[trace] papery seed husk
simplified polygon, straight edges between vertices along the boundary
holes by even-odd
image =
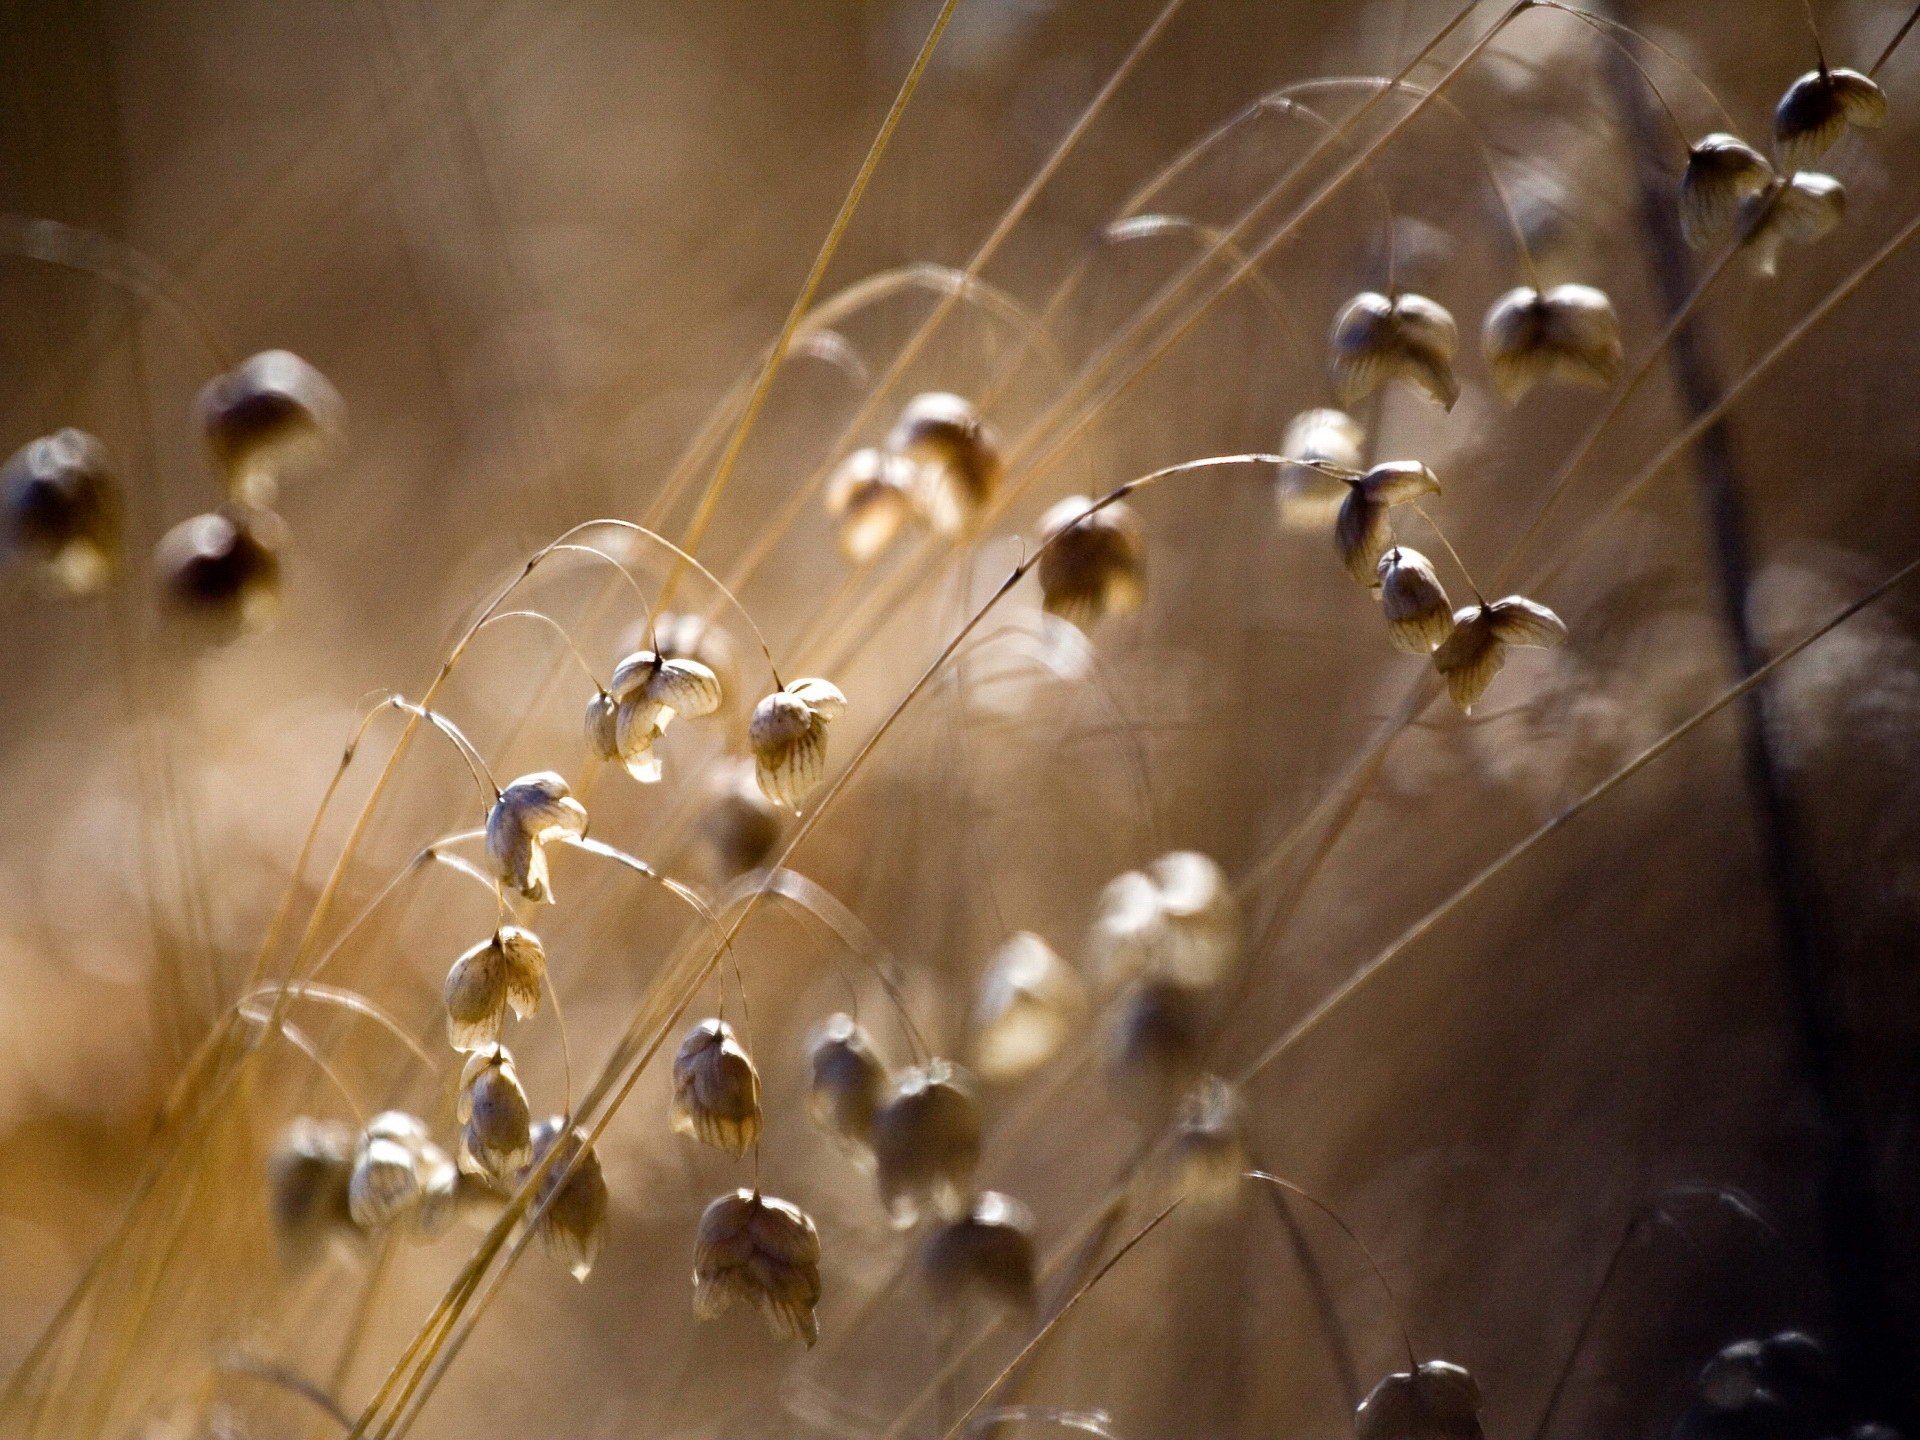
[[[934,530],[948,536],[969,533],[997,492],[1001,473],[998,440],[970,401],[952,393],[936,392],[918,395],[906,403],[885,447],[915,465],[915,493],[921,510]]]
[[[355,1135],[350,1126],[300,1116],[282,1134],[269,1159],[268,1184],[271,1214],[283,1264],[296,1273],[310,1267],[331,1243],[351,1241],[359,1235],[351,1211],[349,1191],[354,1167]]]
[[[1145,596],[1145,537],[1136,513],[1123,502],[1115,502],[1089,514],[1093,502],[1084,496],[1071,496],[1050,507],[1038,523],[1043,549],[1038,569],[1045,610],[1085,630],[1107,615],[1137,611]]]
[[[531,1110],[508,1053],[497,1046],[491,1053],[474,1054],[466,1064],[459,1091],[456,1116],[463,1128],[458,1167],[466,1173],[505,1183],[532,1161]]]
[[[815,1124],[843,1142],[864,1149],[870,1142],[874,1116],[883,1100],[887,1077],[867,1032],[849,1015],[836,1012],[814,1029],[808,1043],[810,1074],[809,1110]]]
[[[1165,933],[1148,965],[1153,975],[1200,990],[1220,983],[1230,972],[1238,950],[1240,916],[1224,873],[1210,857],[1195,851],[1175,851],[1159,857],[1148,866],[1147,873],[1156,886]]]
[[[1318,529],[1332,524],[1349,489],[1342,479],[1314,466],[1327,465],[1354,472],[1364,469],[1364,432],[1360,424],[1341,410],[1318,407],[1295,416],[1284,433],[1280,453],[1292,462],[1279,467],[1278,492],[1282,524],[1294,529]]]
[[[1505,645],[1546,648],[1561,645],[1568,637],[1567,626],[1550,608],[1521,596],[1509,596],[1494,602],[1488,608],[1488,620],[1495,638]]]
[[[546,1208],[540,1223],[541,1236],[550,1253],[566,1265],[576,1281],[585,1282],[604,1246],[610,1198],[598,1155],[577,1126],[569,1128],[563,1117],[555,1116],[544,1121],[532,1132],[533,1164],[541,1163],[556,1143],[564,1147],[542,1176],[535,1203]]]
[[[1487,607],[1472,604],[1455,612],[1453,633],[1433,652],[1433,664],[1445,682],[1455,704],[1464,713],[1470,713],[1504,663],[1505,646],[1498,640]]]
[[[912,492],[916,466],[907,457],[888,453],[875,447],[850,453],[835,469],[825,487],[824,502],[829,515],[836,520],[842,556],[855,566],[870,563],[886,550],[915,513]]]
[[[703,1319],[715,1318],[738,1300],[755,1304],[777,1335],[802,1340],[810,1347],[819,1339],[815,1308],[821,1294],[818,1233],[809,1217],[792,1203],[745,1189],[716,1198],[704,1211],[696,1231],[694,1265],[695,1311]]]
[[[1735,136],[1716,131],[1692,146],[1681,185],[1680,206],[1683,231],[1690,245],[1700,249],[1726,236],[1746,203],[1774,183],[1773,168],[1758,151]]]
[[[537,902],[552,900],[544,845],[560,835],[583,836],[589,821],[584,807],[572,796],[565,780],[555,772],[543,771],[520,777],[505,787],[489,811],[486,828],[486,849],[500,876],[525,898]]]
[[[1872,130],[1885,125],[1889,112],[1885,92],[1872,79],[1858,71],[1844,68],[1829,69],[1824,66],[1798,77],[1784,93],[1774,112],[1774,140],[1787,169],[1802,169],[1814,162],[1844,134],[1849,126]]]
[[[926,1210],[946,1217],[960,1213],[972,1189],[972,1176],[981,1152],[981,1119],[972,1081],[965,1071],[947,1061],[937,1059],[898,1074],[874,1117],[870,1133],[881,1197],[896,1227],[910,1227]]]
[[[1333,326],[1334,369],[1341,403],[1349,408],[1390,378],[1404,378],[1444,408],[1451,409],[1460,391],[1451,366],[1457,343],[1457,329],[1449,312],[1425,296],[1404,292],[1393,298],[1367,291],[1346,304]]]
[[[208,643],[220,644],[266,628],[277,615],[286,529],[278,516],[263,508],[229,504],[217,510],[181,521],[164,534],[154,550],[154,561],[168,615]]]
[[[309,463],[335,442],[343,425],[344,405],[335,387],[311,364],[284,349],[257,353],[206,384],[197,396],[196,409],[208,450],[224,474],[235,498],[254,505],[271,504],[281,474]]]
[[[951,1304],[972,1296],[1017,1313],[1031,1312],[1035,1303],[1035,1227],[1032,1213],[1015,1198],[989,1190],[976,1197],[966,1214],[929,1230],[921,1249],[921,1268],[935,1294]]]
[[[1176,1195],[1188,1202],[1218,1212],[1238,1199],[1249,1160],[1242,1135],[1241,1106],[1237,1092],[1217,1076],[1206,1076],[1182,1099],[1167,1150],[1167,1162]]]
[[[418,1201],[421,1187],[417,1151],[397,1139],[370,1135],[361,1137],[349,1182],[349,1211],[355,1223],[365,1229],[377,1229],[397,1218]]]
[[[1371,587],[1375,582],[1379,559],[1393,543],[1393,533],[1388,506],[1372,499],[1363,488],[1353,483],[1337,515],[1334,530],[1335,548],[1349,574],[1359,583]]]
[[[992,1081],[1010,1081],[1029,1075],[1055,1056],[1083,1019],[1087,1006],[1084,983],[1043,938],[1030,932],[1019,932],[1004,943],[987,965],[975,1011],[974,1061],[979,1074]]]
[[[1413,1373],[1395,1372],[1378,1383],[1355,1411],[1355,1429],[1358,1440],[1483,1440],[1478,1414],[1482,1399],[1477,1385],[1465,1369],[1443,1361],[1422,1362]]]
[[[701,1021],[685,1039],[673,1063],[670,1123],[675,1131],[737,1156],[757,1142],[761,1128],[760,1083],[755,1066],[728,1023],[716,1018]]]
[[[1137,980],[1121,998],[1108,1028],[1107,1065],[1109,1081],[1122,1108],[1146,1128],[1158,1127],[1201,1075],[1206,1035],[1207,1013],[1202,997],[1192,988],[1166,979]]]
[[[796,680],[758,702],[749,724],[749,741],[756,763],[756,776],[763,792],[774,802],[796,810],[825,774],[827,723],[846,707],[845,696],[831,682],[812,677]]]
[[[1617,380],[1625,359],[1617,315],[1607,295],[1592,286],[1565,283],[1542,292],[1523,286],[1502,296],[1489,311],[1482,334],[1484,352],[1503,396],[1513,402],[1539,380],[1553,378],[1604,389]]]
[[[91,593],[106,581],[117,563],[121,546],[123,511],[118,482],[113,478],[105,448],[94,436],[69,427],[29,443],[9,458],[1,472],[7,546],[34,559],[57,586],[74,595]]]
[[[1390,638],[1396,647],[1408,653],[1427,655],[1443,643],[1453,630],[1453,609],[1430,561],[1423,555],[1405,546],[1395,546],[1382,555],[1377,572],[1383,616],[1388,621]]]

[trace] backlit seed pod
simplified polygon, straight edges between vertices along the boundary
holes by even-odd
[[[1483,1400],[1477,1383],[1464,1368],[1438,1360],[1421,1363],[1413,1373],[1395,1372],[1378,1383],[1355,1411],[1355,1429],[1358,1440],[1484,1440],[1478,1413]]]
[[[756,776],[763,793],[775,803],[795,810],[824,777],[828,724],[844,710],[847,702],[841,691],[825,679],[802,678],[760,700],[749,721],[749,741],[756,763]]]
[[[1685,238],[1694,248],[1703,248],[1727,237],[1745,205],[1754,197],[1766,191],[1774,182],[1773,168],[1761,153],[1734,135],[1718,132],[1708,135],[1691,147],[1680,187],[1680,217]]]
[[[1625,360],[1618,319],[1611,301],[1602,291],[1582,284],[1561,284],[1541,292],[1525,285],[1503,295],[1489,310],[1482,331],[1483,350],[1502,395],[1511,402],[1518,399],[1536,383],[1551,378],[1605,389],[1618,379]]]
[[[1469,713],[1503,665],[1508,647],[1552,648],[1565,642],[1568,629],[1553,610],[1520,596],[1510,596],[1492,603],[1466,606],[1455,613],[1453,634],[1433,652],[1433,664],[1446,683],[1450,696],[1463,713]]]
[[[456,1180],[451,1163],[429,1139],[424,1123],[414,1116],[401,1111],[386,1111],[374,1116],[357,1140],[348,1190],[349,1211],[355,1223],[365,1229],[376,1229],[401,1219],[414,1219],[416,1227],[430,1232],[433,1227],[414,1213],[444,1200],[450,1205]]]
[[[993,1307],[1022,1312],[1032,1311],[1035,1301],[1035,1221],[1029,1209],[1014,1198],[988,1190],[977,1196],[965,1214],[930,1230],[922,1245],[920,1258],[923,1273],[934,1293],[949,1304],[977,1298]]]
[[[1080,495],[1064,499],[1048,509],[1039,521],[1040,538],[1047,547],[1041,554],[1038,570],[1045,610],[1085,630],[1107,614],[1130,614],[1139,608],[1145,596],[1145,545],[1143,528],[1132,508],[1118,501],[1090,514],[1091,501]]]
[[[1370,588],[1378,583],[1377,564],[1393,542],[1390,511],[1393,505],[1412,502],[1440,491],[1438,479],[1428,467],[1414,460],[1381,463],[1347,483],[1347,493],[1334,523],[1335,548],[1352,577]]]
[[[997,493],[1002,469],[998,440],[971,402],[951,393],[934,392],[918,395],[907,403],[886,441],[886,450],[913,463],[916,500],[931,527],[940,535],[955,536],[970,532]]]
[[[1762,1372],[1762,1346],[1760,1341],[1749,1339],[1726,1345],[1708,1361],[1699,1374],[1697,1385],[1701,1398],[1715,1409],[1734,1410],[1742,1408],[1765,1394]]]
[[[1404,378],[1445,409],[1451,409],[1460,392],[1452,369],[1458,330],[1448,310],[1419,294],[1403,293],[1391,298],[1376,292],[1364,292],[1348,302],[1336,319],[1332,331],[1333,371],[1342,405],[1350,407],[1393,378]]]
[[[265,628],[277,614],[286,530],[282,521],[269,510],[228,504],[218,510],[184,520],[165,533],[154,549],[154,564],[170,616],[194,629],[204,639],[217,643]]]
[[[702,662],[683,658],[667,658],[649,649],[629,654],[617,665],[606,692],[593,696],[585,718],[589,742],[599,757],[621,763],[631,776],[644,784],[660,780],[662,765],[653,748],[675,717],[699,718],[715,713],[723,698],[718,676]]]
[[[209,381],[196,398],[196,412],[209,450],[235,498],[254,506],[272,503],[280,477],[310,463],[336,442],[343,423],[344,406],[337,391],[312,365],[287,351],[275,350],[255,354],[230,371]]]
[[[550,770],[522,776],[505,787],[488,813],[486,828],[486,849],[500,878],[523,897],[534,902],[552,901],[546,846],[564,836],[584,836],[589,819],[583,806],[572,797],[565,779]]]
[[[672,1066],[671,1129],[732,1154],[741,1155],[757,1141],[761,1129],[760,1080],[753,1062],[726,1022],[713,1017],[697,1024],[682,1043]]]
[[[1408,653],[1426,655],[1443,643],[1453,631],[1453,609],[1431,563],[1423,554],[1404,546],[1393,546],[1382,555],[1376,570],[1383,615],[1388,623],[1390,638],[1396,647]]]
[[[1237,1092],[1218,1076],[1207,1076],[1182,1099],[1168,1145],[1167,1162],[1175,1193],[1189,1203],[1217,1210],[1225,1207],[1239,1195],[1249,1163],[1242,1134],[1242,1108]]]
[[[443,1234],[450,1225],[458,1209],[460,1188],[459,1171],[454,1162],[437,1146],[427,1142],[422,1148],[419,1163],[421,1183],[419,1200],[410,1215],[412,1233],[423,1238],[433,1238]]]
[[[1144,870],[1120,875],[1103,890],[1089,941],[1090,958],[1099,982],[1111,988],[1143,975],[1196,988],[1213,986],[1226,975],[1235,960],[1239,935],[1239,915],[1223,874],[1213,860],[1196,852],[1173,852],[1154,861]]]
[[[914,484],[917,471],[913,460],[872,447],[853,452],[838,465],[827,482],[823,498],[829,516],[836,522],[840,552],[851,564],[866,565],[883,553],[915,513]]]
[[[1043,939],[1031,932],[1018,932],[1002,945],[986,968],[974,1016],[974,1058],[976,1071],[991,1081],[1013,1081],[1032,1073],[1056,1054],[1085,1016],[1087,1001],[1083,981]]]
[[[908,1228],[926,1213],[949,1217],[963,1213],[981,1149],[981,1118],[971,1076],[948,1061],[937,1059],[897,1074],[873,1118],[870,1134],[882,1200],[896,1228]]]
[[[1147,1128],[1158,1128],[1202,1075],[1207,1018],[1203,997],[1192,988],[1161,978],[1147,978],[1135,981],[1120,998],[1113,1015],[1107,1039],[1107,1074],[1115,1097],[1123,1110]]]
[[[757,1306],[776,1335],[814,1345],[819,1335],[815,1309],[821,1293],[819,1236],[811,1219],[792,1203],[744,1189],[716,1198],[703,1212],[696,1235],[693,1275],[695,1312],[702,1320],[718,1316],[739,1300]]]
[[[719,766],[712,782],[711,797],[700,819],[701,832],[722,878],[728,880],[763,866],[771,856],[781,836],[783,812],[760,790],[751,763],[743,762]]]
[[[562,1150],[544,1171],[535,1198],[535,1207],[547,1207],[539,1223],[540,1234],[549,1252],[567,1266],[575,1281],[586,1281],[604,1245],[609,1209],[609,1194],[598,1155],[579,1126],[569,1127],[563,1117],[553,1116],[532,1129],[532,1165],[540,1165],[558,1143]]]
[[[358,1236],[349,1204],[349,1189],[354,1166],[356,1135],[350,1126],[303,1117],[294,1120],[280,1136],[267,1164],[270,1211],[282,1260],[294,1272],[306,1269],[334,1243],[350,1241]]]
[[[15,453],[0,471],[6,546],[36,564],[55,585],[75,595],[93,592],[107,580],[119,557],[123,510],[118,486],[110,472],[104,447],[92,436],[70,427],[33,441]]]
[[[1774,142],[1785,169],[1798,170],[1814,162],[1842,136],[1849,126],[1875,130],[1885,125],[1889,114],[1887,98],[1881,88],[1868,76],[1850,68],[1830,69],[1823,64],[1798,78],[1785,91],[1774,112]]]
[[[523,1020],[538,1010],[546,973],[544,950],[536,934],[519,926],[502,925],[493,936],[464,952],[449,970],[443,993],[450,1043],[460,1051],[477,1051],[498,1043],[503,1031],[507,1009]]]
[[[871,1144],[873,1121],[886,1092],[886,1074],[866,1031],[849,1015],[836,1012],[814,1029],[808,1043],[810,1072],[809,1109],[814,1123],[847,1145],[864,1149]]]
[[[455,1117],[463,1128],[458,1157],[461,1171],[506,1184],[532,1160],[530,1107],[510,1054],[503,1046],[470,1055],[462,1073]]]
[[[1830,233],[1844,216],[1846,198],[1843,186],[1831,176],[1804,170],[1749,201],[1743,212],[1744,233],[1753,270],[1764,278],[1776,275],[1780,258],[1786,244],[1811,245]]]
[[[1285,431],[1280,452],[1290,463],[1280,467],[1278,491],[1281,521],[1290,528],[1319,530],[1331,525],[1348,491],[1343,479],[1316,466],[1327,466],[1350,472],[1363,471],[1365,435],[1361,426],[1343,411],[1318,407],[1295,416]]]

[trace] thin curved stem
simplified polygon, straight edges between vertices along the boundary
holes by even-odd
[[[524,609],[499,612],[488,618],[478,629],[482,631],[507,620],[523,619],[543,622],[559,635],[581,670],[599,693],[604,694],[606,689],[568,631],[558,620],[542,611]]]

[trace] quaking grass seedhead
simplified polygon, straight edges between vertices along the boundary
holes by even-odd
[[[69,427],[30,443],[10,457],[0,475],[0,506],[4,506],[5,542],[8,549],[37,567],[57,588],[78,596],[100,589],[112,575],[119,559],[123,527],[123,503],[104,445],[90,434]]]

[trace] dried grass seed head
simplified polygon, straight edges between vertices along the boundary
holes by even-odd
[[[1347,493],[1345,481],[1319,467],[1327,466],[1354,473],[1364,470],[1365,429],[1343,410],[1316,407],[1293,417],[1282,438],[1281,453],[1290,462],[1279,468],[1278,493],[1281,523],[1291,529],[1320,530],[1332,524]]]
[[[846,697],[836,686],[820,678],[802,678],[765,697],[756,705],[749,723],[749,742],[755,759],[757,780],[764,794],[774,803],[796,810],[825,776],[827,727],[846,708]]]
[[[977,1298],[994,1308],[1028,1314],[1035,1306],[1036,1249],[1034,1216],[1023,1203],[998,1191],[980,1192],[964,1214],[930,1230],[921,1246],[921,1269],[934,1293],[949,1304]]]
[[[1184,1201],[1217,1211],[1231,1205],[1239,1195],[1249,1162],[1243,1135],[1243,1109],[1238,1092],[1222,1078],[1206,1075],[1181,1101],[1168,1145],[1167,1164],[1174,1191]]]
[[[509,1007],[522,1020],[538,1011],[546,974],[544,948],[535,933],[515,925],[501,925],[492,936],[465,951],[449,969],[443,992],[450,1042],[457,1051],[478,1051],[499,1042]]]
[[[94,437],[77,429],[67,428],[28,443],[8,459],[0,474],[7,548],[33,561],[59,588],[76,595],[94,592],[107,581],[118,561],[122,536],[123,510],[119,485],[112,475],[104,446]]]
[[[349,1183],[349,1211],[356,1224],[371,1231],[404,1220],[421,1234],[437,1234],[451,1218],[458,1181],[457,1170],[441,1149],[430,1141],[424,1122],[407,1112],[387,1111],[374,1116],[357,1140]]]
[[[1775,178],[1772,166],[1759,151],[1734,135],[1716,131],[1691,146],[1680,189],[1680,214],[1684,235],[1693,248],[1706,248],[1731,234],[1744,207],[1755,197],[1768,190]]]
[[[651,650],[639,650],[625,657],[615,668],[607,690],[592,697],[585,717],[589,745],[601,758],[621,764],[641,784],[660,780],[662,765],[653,748],[675,717],[701,718],[718,711],[724,697],[719,676],[703,662],[687,658],[670,657]]]
[[[759,1138],[762,1122],[759,1073],[729,1024],[717,1018],[709,1018],[696,1025],[684,1040],[673,1062],[670,1119],[672,1130],[734,1155],[744,1154]]]
[[[1335,519],[1334,536],[1335,549],[1352,577],[1370,588],[1378,583],[1378,562],[1393,543],[1391,507],[1441,492],[1437,478],[1428,467],[1418,461],[1390,461],[1378,465],[1346,483],[1348,492]]]
[[[1813,171],[1800,171],[1747,202],[1742,213],[1745,240],[1754,271],[1765,278],[1777,274],[1780,257],[1788,244],[1804,246],[1817,242],[1836,228],[1845,214],[1846,198],[1844,187],[1833,177]]]
[[[1816,162],[1850,127],[1875,130],[1885,125],[1890,114],[1886,95],[1878,84],[1860,71],[1845,68],[1829,69],[1825,64],[1797,78],[1782,95],[1773,115],[1775,148],[1785,169],[1798,171]]]
[[[781,809],[760,790],[753,763],[744,760],[716,766],[709,801],[701,816],[700,829],[722,879],[729,880],[761,867],[772,855],[781,837],[783,817]]]
[[[357,1138],[352,1126],[300,1116],[290,1123],[275,1144],[267,1166],[270,1211],[281,1257],[288,1269],[297,1273],[311,1266],[331,1245],[357,1240],[360,1233],[353,1219],[349,1196]]]
[[[286,527],[276,514],[260,507],[226,504],[216,510],[181,521],[164,534],[154,550],[154,564],[168,613],[204,640],[218,644],[266,628],[278,614]]]
[[[1044,609],[1086,631],[1107,614],[1128,614],[1138,610],[1145,598],[1145,539],[1142,525],[1133,509],[1120,500],[1094,511],[1093,501],[1084,496],[1069,496],[1049,508],[1039,520],[1040,541],[1048,547],[1041,554],[1038,569]]]
[[[456,1104],[456,1121],[463,1127],[457,1156],[460,1169],[466,1173],[505,1185],[532,1160],[531,1110],[510,1052],[498,1045],[470,1055],[463,1069]]]
[[[976,1071],[990,1081],[1012,1081],[1030,1074],[1054,1057],[1083,1021],[1087,1010],[1086,988],[1079,976],[1039,935],[1021,931],[1008,939],[994,954],[983,975],[974,1014],[973,1053]]]
[[[1358,1440],[1484,1440],[1478,1413],[1483,1402],[1478,1384],[1465,1368],[1443,1361],[1422,1362],[1413,1373],[1395,1372],[1381,1380],[1355,1410],[1355,1428]]]
[[[917,469],[912,459],[870,446],[850,453],[831,473],[824,492],[825,509],[836,525],[840,553],[850,564],[865,565],[880,557],[916,513],[914,486]]]
[[[1209,1016],[1204,996],[1193,988],[1164,978],[1146,977],[1133,982],[1119,999],[1108,1026],[1106,1067],[1111,1088],[1121,1108],[1146,1129],[1158,1129],[1202,1075]]]
[[[1197,988],[1211,987],[1226,976],[1238,955],[1240,916],[1223,872],[1211,858],[1194,851],[1177,851],[1161,856],[1143,870],[1121,874],[1103,890],[1089,939],[1090,960],[1099,982],[1111,989],[1143,975]]]
[[[1603,389],[1618,381],[1625,359],[1618,318],[1611,301],[1600,289],[1580,284],[1559,284],[1542,291],[1524,285],[1506,293],[1489,309],[1482,330],[1482,346],[1500,393],[1510,402],[1518,399],[1541,380],[1555,379]]]
[[[776,1334],[813,1346],[819,1335],[815,1309],[821,1294],[819,1237],[812,1221],[797,1205],[743,1188],[713,1200],[702,1214],[696,1236],[693,1275],[695,1311],[703,1319],[715,1318],[738,1301],[755,1305]]]
[[[500,878],[524,898],[536,902],[552,901],[546,846],[564,836],[585,836],[589,819],[585,808],[572,796],[566,780],[556,772],[542,771],[520,777],[504,787],[489,812],[486,825],[486,848]]]
[[[196,413],[209,451],[235,498],[254,505],[271,504],[281,477],[313,463],[336,444],[344,424],[344,405],[335,387],[309,363],[284,349],[258,353],[208,382],[196,398]]]
[[[1433,653],[1433,664],[1446,683],[1450,695],[1461,711],[1469,713],[1503,665],[1508,647],[1553,648],[1565,642],[1569,631],[1559,617],[1546,606],[1520,596],[1509,596],[1494,602],[1464,607],[1454,615],[1454,632]]]
[[[1376,571],[1380,600],[1393,645],[1408,653],[1426,655],[1441,646],[1454,629],[1453,608],[1432,564],[1423,554],[1405,546],[1395,545],[1380,557]]]
[[[886,450],[913,463],[915,496],[922,514],[937,533],[951,537],[971,533],[998,492],[1002,470],[999,441],[971,401],[951,393],[931,392],[917,395],[906,404],[886,442]]]
[[[961,1214],[972,1191],[972,1178],[980,1156],[982,1123],[973,1080],[961,1067],[937,1058],[924,1066],[909,1068],[895,1076],[873,1118],[870,1135],[882,1201],[896,1227],[906,1229],[927,1213],[950,1217]]]
[[[604,1245],[609,1211],[609,1192],[597,1153],[579,1126],[570,1126],[564,1117],[554,1116],[542,1121],[532,1132],[532,1165],[540,1165],[557,1144],[562,1150],[543,1173],[534,1204],[547,1207],[539,1222],[540,1235],[549,1252],[562,1262],[576,1281],[586,1281]]]
[[[887,1086],[886,1073],[867,1032],[851,1015],[835,1012],[814,1028],[807,1042],[810,1072],[809,1111],[815,1124],[844,1143],[864,1151],[871,1145],[874,1118],[884,1098]]]
[[[1333,371],[1341,403],[1349,408],[1393,378],[1405,379],[1442,407],[1450,410],[1460,395],[1452,364],[1459,337],[1451,313],[1429,298],[1408,292],[1391,297],[1366,291],[1347,303],[1336,318],[1332,332]]]

